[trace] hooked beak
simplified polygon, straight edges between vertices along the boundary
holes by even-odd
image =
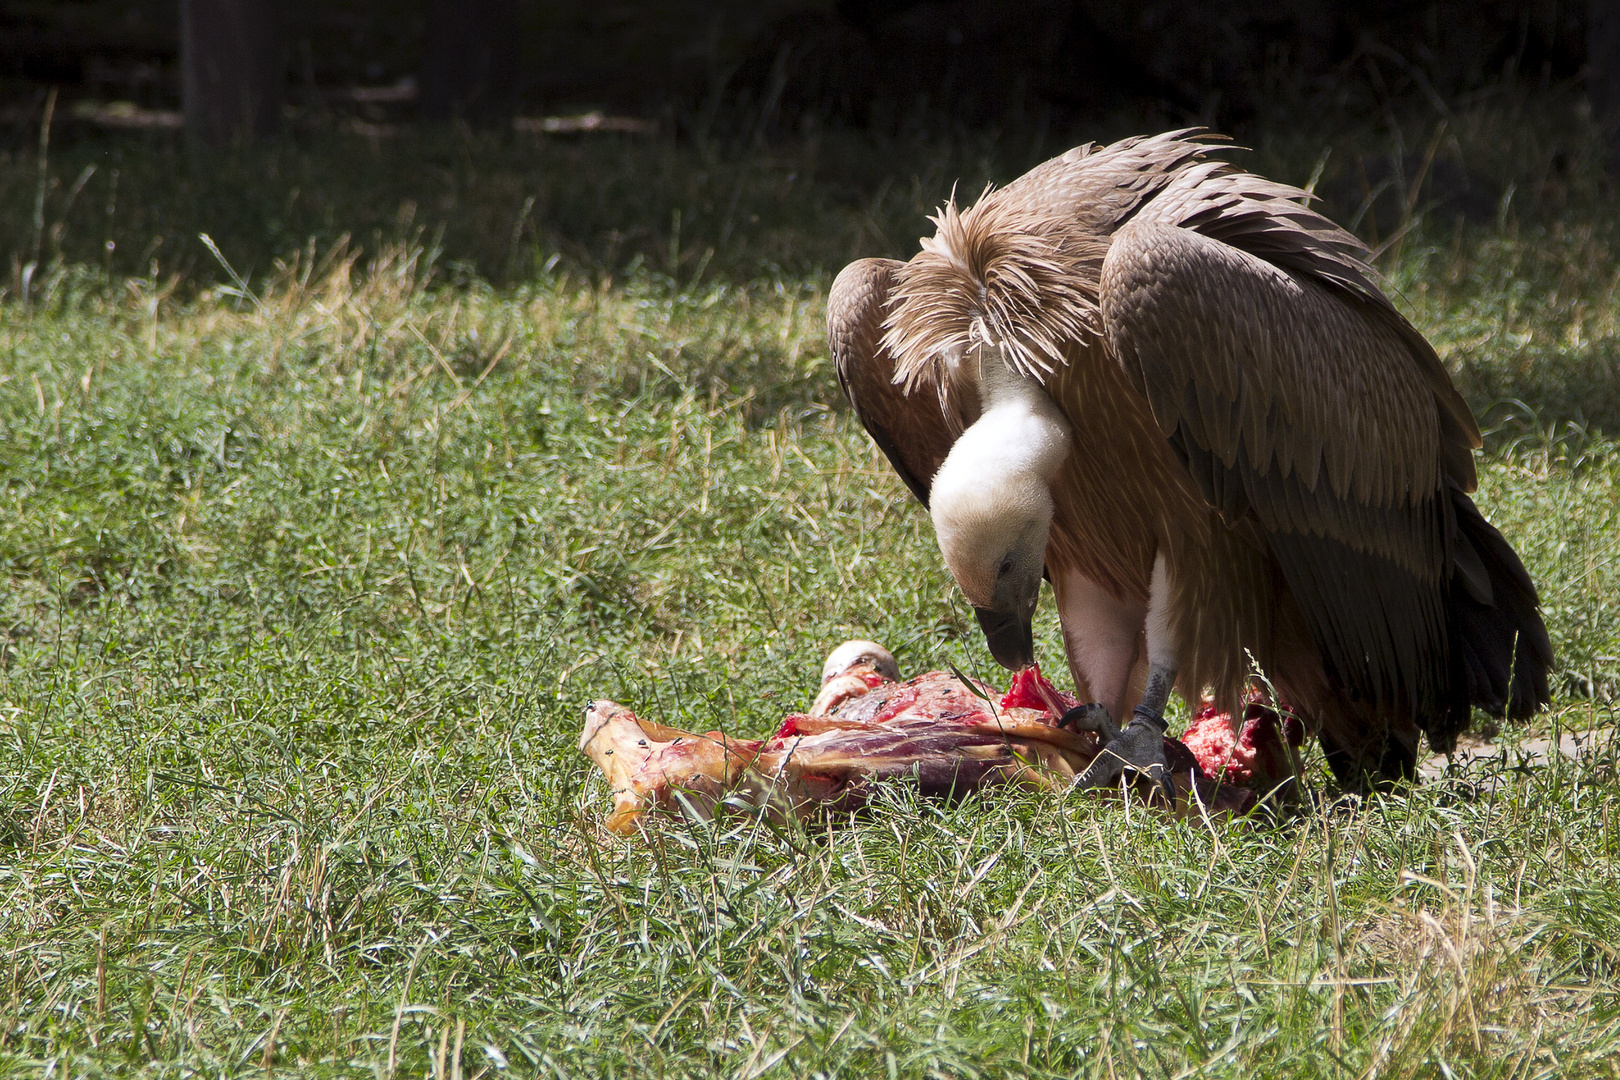
[[[975,606],[974,610],[993,658],[1002,666],[1011,671],[1019,671],[1034,663],[1032,618],[1021,618],[1016,615]]]

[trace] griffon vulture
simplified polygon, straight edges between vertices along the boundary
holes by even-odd
[[[1208,691],[1226,708],[1238,706],[1255,664],[1319,740],[1343,780],[1410,774],[1422,731],[1436,750],[1450,751],[1473,706],[1522,718],[1547,702],[1551,650],[1532,581],[1514,551],[1471,502],[1479,429],[1433,349],[1380,291],[1361,242],[1308,207],[1308,194],[1209,157],[1211,136],[1185,131],[1070,150],[959,212],[953,200],[933,219],[938,231],[909,262],[864,258],[841,271],[828,298],[829,338],[840,381],[862,423],[931,516],[946,564],[976,613],[996,661],[1015,671],[1033,662],[1032,620],[1043,575],[1054,589],[1070,670],[1087,707],[1072,717],[1115,748],[1087,782],[1111,783],[1124,766],[1162,780],[1163,711],[1172,687],[1192,701]],[[1123,732],[1112,720],[1135,706]]]

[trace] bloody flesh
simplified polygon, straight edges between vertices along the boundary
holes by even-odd
[[[706,819],[722,800],[759,807],[780,819],[859,809],[869,798],[874,784],[889,781],[913,783],[924,796],[951,797],[1008,784],[1063,791],[1099,752],[1095,735],[1057,726],[1077,700],[1052,688],[1034,667],[1017,674],[1005,695],[982,683],[965,684],[955,673],[931,672],[900,683],[863,664],[828,677],[808,713],[788,715],[775,733],[766,739],[737,739],[718,731],[692,733],[643,720],[618,704],[600,700],[589,705],[580,746],[596,763],[611,783],[615,806],[606,823],[614,832],[629,833],[645,825],[648,813],[663,811]],[[1208,753],[1201,756],[1173,738],[1165,742],[1178,794],[1177,811],[1245,812],[1254,802],[1254,793],[1240,786],[1211,782],[1206,758],[1220,751],[1227,766],[1236,755],[1207,737]]]

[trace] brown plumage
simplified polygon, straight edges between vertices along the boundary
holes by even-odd
[[[1225,708],[1236,707],[1254,661],[1320,734],[1339,773],[1409,771],[1421,729],[1437,749],[1449,749],[1474,705],[1523,717],[1545,702],[1551,653],[1533,585],[1515,553],[1470,502],[1479,431],[1434,351],[1380,291],[1361,242],[1309,208],[1307,194],[1209,157],[1210,139],[1190,131],[1073,149],[960,212],[950,204],[934,219],[939,231],[910,262],[864,259],[844,269],[828,298],[829,335],[841,383],[868,431],[925,506],[949,456],[952,506],[993,497],[1004,471],[1030,470],[996,456],[1024,436],[962,437],[994,403],[1014,402],[1070,441],[1060,467],[1040,474],[1052,496],[1042,561],[1055,592],[1076,687],[1117,714],[1142,694],[1144,647],[1189,698],[1211,689]],[[962,512],[932,507],[948,562],[985,621],[1028,617],[989,566],[1007,539],[1000,574],[1017,579],[1019,543],[987,514],[958,527]]]

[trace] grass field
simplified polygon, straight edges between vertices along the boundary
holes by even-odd
[[[1078,796],[929,805],[895,791],[866,819],[780,833],[747,818],[625,843],[597,828],[606,793],[575,748],[583,702],[606,695],[674,725],[758,734],[809,699],[824,652],[848,635],[886,641],[909,672],[950,662],[988,674],[988,655],[941,565],[928,524],[836,398],[820,322],[828,275],[847,254],[902,249],[954,178],[1006,174],[991,144],[892,150],[893,184],[817,181],[801,147],[738,166],[668,146],[567,150],[583,185],[535,169],[537,191],[575,191],[577,218],[553,205],[514,229],[522,184],[473,208],[435,201],[455,172],[423,173],[407,219],[410,173],[365,147],[281,149],[277,176],[242,165],[212,194],[164,194],[173,148],[123,146],[122,200],[109,204],[101,168],[67,201],[98,145],[58,148],[34,240],[13,222],[13,249],[42,254],[23,300],[18,259],[0,321],[0,1075],[731,1076],[1261,1076],[1518,1077],[1620,1075],[1620,841],[1613,702],[1620,684],[1620,236],[1609,196],[1579,181],[1481,224],[1422,222],[1385,255],[1392,283],[1492,426],[1479,499],[1537,576],[1558,654],[1554,708],[1534,729],[1600,730],[1598,754],[1530,769],[1512,756],[1358,808],[1339,803],[1316,760],[1317,807],[1274,823],[1176,824]],[[324,225],[264,219],[287,170],[323,178]],[[212,232],[243,288],[198,245],[149,273],[140,235],[191,244],[185,228]],[[1263,160],[1302,182],[1324,148],[1294,134]],[[38,160],[0,160],[0,200],[25,204]],[[654,197],[627,193],[621,242],[611,238],[612,192],[641,174],[665,177]],[[1494,168],[1526,192],[1547,154],[1533,148]],[[1037,649],[1059,655],[1048,601]],[[788,184],[821,185],[789,215]]]

